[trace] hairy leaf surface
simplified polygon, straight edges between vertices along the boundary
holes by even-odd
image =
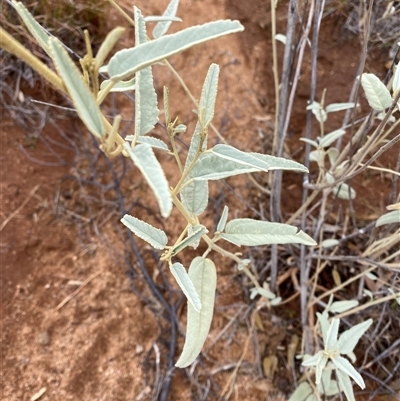
[[[314,246],[317,243],[303,231],[299,231],[296,227],[285,224],[254,220],[252,219],[244,218],[242,219],[235,219],[228,222],[225,228],[225,232],[221,233],[221,237],[226,240],[239,246],[243,245],[250,246],[256,246],[268,244],[276,244],[297,243]]]
[[[162,36],[162,37],[130,49],[124,49],[118,52],[112,57],[108,66],[108,72],[112,80],[117,81],[125,78],[148,66],[185,50],[195,45],[232,33],[238,32],[244,29],[242,25],[238,21],[224,20],[220,20],[188,28],[174,34]]]
[[[154,88],[152,70],[151,66],[148,67],[136,72],[135,79],[136,92],[135,105],[135,135],[139,136],[144,135],[151,131],[157,122],[159,113],[157,101],[157,96]],[[135,34],[136,46],[139,46],[147,42],[146,29],[144,20],[141,11],[136,7],[134,7],[135,25]]]
[[[187,237],[173,248],[172,254],[175,255],[181,251],[188,246],[195,244],[199,241],[202,235],[208,233],[208,230],[202,225],[196,225],[191,231]]]
[[[82,77],[79,71],[71,59],[58,40],[50,38],[49,41],[50,52],[58,73],[62,79],[67,89],[73,103],[79,116],[91,133],[97,137],[101,137],[105,134],[105,129],[103,124],[101,111],[93,95],[89,90]]]
[[[177,262],[170,265],[170,269],[175,279],[190,303],[196,312],[200,312],[202,305],[198,294],[192,281],[189,276],[184,267],[181,263]]]
[[[189,268],[188,274],[193,283],[196,290],[200,298],[202,306],[199,313],[195,310],[191,303],[188,303],[187,328],[185,341],[182,353],[177,362],[176,366],[181,368],[189,366],[199,355],[208,335],[213,315],[217,276],[215,265],[210,259],[206,259],[202,257],[196,257],[192,262]]]
[[[49,45],[49,36],[43,27],[38,23],[36,21],[24,5],[20,2],[12,1],[13,4],[16,10],[28,29],[32,35],[47,54],[51,57]]]
[[[167,243],[168,243],[168,239],[164,231],[156,228],[149,224],[130,215],[125,214],[121,221],[124,225],[128,228],[136,235],[140,238],[149,243],[153,248],[163,250]]]
[[[215,105],[218,87],[219,67],[217,64],[211,64],[208,71],[203,87],[201,96],[199,104],[199,109],[198,113],[200,122],[203,127],[207,127],[211,122],[213,118],[215,109]]]
[[[155,195],[159,205],[162,216],[167,217],[170,215],[173,205],[168,183],[163,170],[160,164],[154,154],[150,145],[148,144],[141,144],[137,145],[132,149],[128,143],[125,143],[124,148],[143,175]]]
[[[366,94],[367,100],[371,108],[377,111],[382,111],[390,107],[392,103],[392,98],[389,91],[376,75],[369,73],[363,73],[361,77],[361,84]]]
[[[170,19],[175,17],[178,9],[179,4],[179,0],[171,0],[164,12],[162,16],[169,18],[169,19],[170,20],[162,21],[158,22],[153,31],[153,36],[155,39],[159,38],[165,34],[168,30],[170,26],[172,21]]]

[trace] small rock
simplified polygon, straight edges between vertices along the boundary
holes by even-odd
[[[38,343],[44,346],[49,345],[50,341],[50,336],[48,332],[49,331],[42,331],[44,332],[40,332],[37,339]]]

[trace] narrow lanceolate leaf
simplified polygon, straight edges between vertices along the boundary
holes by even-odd
[[[346,355],[352,352],[360,339],[370,327],[373,321],[371,318],[366,321],[356,325],[342,333],[338,341],[338,348],[340,353]]]
[[[376,227],[382,226],[383,225],[396,223],[400,223],[400,210],[394,210],[392,211],[387,213],[378,218],[376,222]]]
[[[327,106],[326,107],[325,109],[327,113],[331,112],[335,112],[349,109],[355,107],[355,103],[353,102],[350,102],[346,103],[333,103]]]
[[[298,243],[313,246],[317,243],[303,231],[299,231],[296,227],[284,224],[253,220],[254,219],[243,218],[245,219],[235,219],[228,222],[225,228],[225,232],[220,234],[222,238],[230,242],[239,246],[243,245],[250,246],[256,246],[268,244],[275,244]]]
[[[133,78],[127,81],[121,81],[115,84],[110,91],[111,92],[122,92],[131,91],[135,90],[136,85],[135,84],[135,78]],[[105,90],[108,85],[113,81],[109,80],[105,80],[101,83],[100,88],[101,90]]]
[[[396,66],[393,79],[392,88],[393,94],[395,94],[399,89],[400,91],[400,61]]]
[[[365,92],[366,97],[369,104],[371,108],[377,111],[381,111],[386,109],[390,107],[393,101],[389,91],[376,75],[368,73],[363,73],[361,77],[361,84]]]
[[[307,168],[301,164],[294,161],[278,157],[256,153],[243,152],[231,146],[227,145],[219,144],[212,149],[212,152],[219,157],[230,160],[256,168],[263,171],[276,170],[289,170],[303,172],[308,172]]]
[[[217,226],[216,232],[223,232],[225,228],[228,216],[228,212],[229,210],[228,206],[225,205],[221,216]]]
[[[250,173],[258,171],[267,171],[262,169],[254,167],[227,159],[221,158],[211,152],[206,152],[201,155],[194,166],[190,174],[191,178],[197,181],[217,180],[245,173]]]
[[[102,43],[96,55],[95,60],[95,71],[98,71],[103,64],[108,55],[126,29],[122,27],[115,27],[112,31],[108,33],[105,39]]]
[[[339,185],[334,187],[333,190],[334,195],[338,197],[339,199],[343,199],[347,200],[356,198],[356,191],[347,184],[343,183]]]
[[[139,136],[144,135],[151,131],[154,127],[158,120],[159,111],[157,105],[157,96],[154,88],[152,70],[150,66],[137,72],[135,76],[136,81],[135,118],[135,135]],[[144,20],[140,10],[136,7],[134,7],[135,27],[135,35],[136,45],[139,46],[147,42],[146,29]]]
[[[208,126],[211,122],[213,118],[214,114],[216,98],[217,94],[218,86],[219,66],[216,64],[211,64],[209,69],[204,83],[200,100],[198,113],[201,124],[203,128]]]
[[[241,31],[245,28],[238,21],[224,20],[220,20],[188,28],[177,33],[171,34],[129,49],[125,49],[118,52],[111,58],[108,68],[108,72],[113,81],[117,81],[134,74],[138,71],[166,58],[183,51],[195,45],[229,34]]]
[[[183,204],[190,214],[194,216],[198,216],[203,213],[207,206],[208,202],[208,181],[192,181],[183,188],[181,192],[181,199]],[[193,178],[189,174],[188,179]]]
[[[208,233],[208,231],[205,227],[201,225],[197,225],[187,237],[173,248],[172,253],[172,255],[175,255],[181,251],[188,246],[192,245],[198,242],[202,235]]]
[[[338,336],[338,330],[340,322],[340,320],[336,318],[333,318],[331,322],[327,332],[326,341],[324,345],[325,345],[325,350],[326,350],[330,351],[335,349],[334,348],[336,344]]]
[[[162,216],[167,217],[170,215],[173,205],[168,183],[162,168],[155,156],[149,144],[141,144],[137,145],[132,149],[129,143],[125,143],[124,148],[130,157],[141,172],[155,195],[159,205]]]
[[[328,330],[330,325],[327,317],[327,313],[326,312],[321,314],[322,313],[317,312],[317,317],[320,324],[321,331],[322,333],[324,344],[328,343],[327,342],[327,338]]]
[[[122,223],[128,228],[136,235],[140,238],[149,243],[153,248],[162,250],[167,245],[168,239],[164,231],[156,228],[145,222],[127,214],[121,219]]]
[[[47,33],[41,25],[37,23],[35,19],[32,16],[24,5],[20,2],[13,1],[13,4],[16,10],[23,21],[32,35],[47,54],[51,57],[49,46],[49,37]]]
[[[356,300],[350,300],[346,301],[339,301],[333,302],[329,309],[330,312],[333,313],[341,313],[351,309],[357,306],[358,306],[359,302]]]
[[[288,401],[311,401],[309,397],[313,395],[313,390],[311,386],[306,382],[302,382],[296,389],[291,396]]]
[[[71,59],[58,40],[50,38],[49,40],[49,44],[51,55],[58,73],[65,85],[68,91],[68,93],[74,105],[79,116],[91,133],[97,137],[101,137],[105,134],[105,129],[103,124],[101,111],[93,95],[88,88],[83,79],[79,71]]]
[[[168,30],[171,24],[171,20],[166,20],[168,21],[160,21],[155,27],[153,31],[153,37],[156,39],[164,35]],[[176,15],[179,4],[179,0],[171,0],[163,14],[164,17],[171,18],[175,17]]]
[[[192,281],[188,275],[184,267],[181,263],[176,262],[176,263],[170,265],[170,269],[175,279],[190,303],[196,312],[200,312],[202,307],[200,299]]]
[[[359,385],[361,389],[365,389],[365,385],[364,381],[362,377],[355,369],[348,360],[338,355],[331,359],[336,368],[349,376]]]
[[[180,193],[182,202],[185,207],[190,213],[191,215],[196,216],[200,215],[206,209],[208,202],[208,181],[199,182],[193,181],[183,188]],[[203,150],[205,150],[207,145],[207,136],[206,132],[203,142],[201,144],[201,127],[198,121],[196,125],[189,149],[185,165],[185,171],[190,167],[200,148],[201,145]],[[193,169],[188,175],[185,183],[189,180],[193,180]]]
[[[343,129],[338,129],[326,135],[322,138],[320,138],[319,143],[320,147],[324,148],[329,146],[335,141],[344,135],[347,132]]]
[[[343,391],[347,399],[347,401],[356,401],[354,396],[353,387],[349,376],[345,373],[338,369],[336,371],[336,375],[338,379],[340,390]]]
[[[138,144],[139,143],[145,143],[149,144],[152,148],[163,150],[168,150],[168,147],[166,143],[159,139],[154,137],[148,136],[142,136],[137,139]]]
[[[188,275],[193,283],[202,305],[201,309],[198,313],[190,302],[188,304],[187,325],[186,338],[182,353],[177,362],[176,366],[181,368],[189,366],[197,357],[200,353],[209,332],[213,315],[217,276],[215,265],[210,259],[206,259],[202,257],[196,257],[192,262],[189,268]]]

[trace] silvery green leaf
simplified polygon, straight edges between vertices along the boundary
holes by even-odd
[[[228,34],[242,31],[244,29],[239,21],[224,20],[220,20],[188,28],[173,34],[163,36],[157,39],[129,49],[124,49],[118,52],[112,57],[108,66],[108,72],[112,80],[118,81],[132,75],[138,71],[166,58],[183,51],[193,46]]]
[[[361,84],[366,94],[367,100],[371,108],[377,111],[381,111],[386,109],[390,107],[393,101],[389,91],[376,75],[369,73],[363,73],[361,77]]]
[[[189,277],[193,283],[202,305],[200,312],[197,312],[192,305],[188,302],[188,312],[186,337],[182,353],[175,366],[183,368],[189,366],[198,356],[207,338],[211,324],[213,313],[217,278],[215,265],[210,259],[206,259],[202,257],[196,257],[190,265],[188,273]]]
[[[355,102],[348,102],[346,103],[333,103],[327,106],[326,107],[325,109],[327,113],[331,112],[335,112],[350,109],[355,107]]]
[[[318,122],[325,122],[327,119],[327,112],[322,108],[321,104],[315,101],[314,100],[311,104],[306,107],[307,110],[311,110]]]
[[[170,215],[173,205],[168,183],[162,168],[155,156],[149,144],[141,144],[137,145],[132,149],[129,143],[125,143],[124,148],[130,157],[141,172],[155,195],[160,208],[161,214],[164,218]]]
[[[49,46],[49,36],[43,27],[39,24],[36,21],[29,12],[25,6],[21,2],[17,2],[13,0],[12,2],[16,11],[17,11],[19,15],[32,35],[47,54],[51,57]]]
[[[180,193],[182,202],[185,207],[192,215],[197,216],[203,213],[208,203],[208,181],[193,181],[183,188]],[[199,122],[197,122],[191,142],[186,160],[185,169],[187,169],[191,166],[194,159],[198,153],[202,144],[202,150],[205,150],[207,145],[207,134],[205,137],[203,142],[201,144],[201,128]],[[186,181],[193,179],[193,170],[187,175]]]
[[[333,184],[335,181],[335,179],[333,175],[329,172],[327,172],[325,176],[325,177],[327,184]]]
[[[400,61],[395,68],[395,72],[394,73],[392,87],[393,94],[395,94],[400,88]]]
[[[381,120],[381,121],[385,119],[387,113],[385,112],[380,112],[376,115],[376,119]],[[392,115],[391,114],[387,120],[387,121],[392,123],[396,122],[396,118]],[[400,102],[399,105],[400,107]]]
[[[348,401],[356,401],[354,397],[353,387],[351,383],[350,377],[344,372],[337,368],[336,373],[339,382],[340,390],[343,391]]]
[[[250,290],[250,299],[252,300],[258,295],[259,295],[268,299],[269,300],[276,298],[276,295],[270,291],[267,290],[261,287],[255,287]]]
[[[148,136],[139,136],[137,140],[138,143],[145,143],[149,144],[152,148],[154,148],[162,150],[168,150],[168,147],[166,143],[159,139],[154,137]],[[125,139],[128,140],[128,137]]]
[[[275,298],[270,301],[270,305],[275,306],[279,305],[281,303],[282,299],[281,297],[277,297]]]
[[[182,189],[181,194],[181,199],[183,204],[190,214],[194,216],[198,216],[203,213],[208,203],[208,181],[193,181]]]
[[[219,221],[217,227],[216,232],[223,232],[225,228],[228,216],[229,209],[228,206],[225,205]]]
[[[317,312],[317,317],[320,324],[320,326],[323,338],[324,344],[328,343],[327,342],[327,338],[328,330],[330,326],[326,312],[322,313]]]
[[[318,357],[318,361],[316,365],[316,378],[315,382],[317,385],[321,382],[322,374],[326,365],[328,361],[328,357],[322,352],[321,351],[317,353]]]
[[[298,243],[314,246],[317,243],[303,231],[299,231],[296,227],[284,224],[261,221],[245,218],[241,219],[235,219],[228,222],[225,228],[225,232],[220,234],[222,238],[236,245],[256,246],[268,244],[275,244]]]
[[[347,200],[351,199],[352,200],[356,198],[356,191],[347,184],[346,183],[342,183],[339,185],[334,187],[333,190],[333,194],[339,198],[339,199],[343,199]]]
[[[181,263],[177,262],[170,265],[170,269],[180,288],[181,288],[187,299],[193,307],[196,312],[200,311],[202,307],[200,299],[192,281],[188,275],[184,267]]]
[[[369,328],[374,320],[369,319],[366,321],[361,323],[354,326],[342,333],[339,339],[337,344],[340,354],[346,355],[353,351],[355,347],[360,339]]]
[[[149,243],[153,248],[162,250],[167,245],[168,239],[164,231],[156,228],[145,222],[127,214],[121,219],[122,223],[128,228],[136,235],[140,238]]]
[[[320,386],[318,388],[319,391],[327,396],[332,396],[337,395],[340,391],[340,390],[336,381],[335,380],[331,380],[332,371],[330,369],[326,369],[322,374]],[[330,364],[329,362],[328,367]]]
[[[294,161],[283,158],[251,152],[243,152],[229,145],[218,144],[212,148],[211,152],[221,158],[234,161],[262,171],[277,170],[287,170],[303,172],[308,172],[307,168],[301,164]]]
[[[314,162],[321,163],[323,162],[325,156],[325,152],[322,150],[318,150],[318,149],[316,150],[312,150],[309,155],[309,159]]]
[[[172,249],[172,254],[175,255],[188,246],[192,245],[196,243],[200,240],[201,236],[209,232],[208,231],[203,225],[197,225],[189,235]]]
[[[366,289],[364,289],[363,292],[363,294],[369,297],[371,301],[372,300],[373,300],[374,297],[372,292]]]
[[[313,146],[317,148],[319,146],[318,142],[307,138],[300,138],[300,141],[307,143],[308,143]]]
[[[346,355],[350,360],[353,364],[357,361],[357,358],[354,352],[349,352],[351,353],[347,353]]]
[[[328,329],[326,337],[326,342],[324,343],[325,347],[325,350],[331,351],[336,349],[336,345],[338,337],[338,332],[340,321],[340,319],[334,318],[333,318]]]
[[[290,397],[288,401],[309,401],[309,396],[313,395],[313,390],[311,386],[306,382],[302,382],[296,389]]]
[[[122,92],[131,91],[135,90],[136,87],[135,82],[135,78],[133,78],[128,81],[121,81],[115,84],[110,91],[111,92]],[[109,80],[105,80],[101,83],[100,88],[101,90],[105,90],[109,83],[113,81]]]
[[[198,229],[199,225],[193,225],[189,224],[188,229],[188,237],[189,237]],[[200,242],[201,237],[197,239],[197,240],[190,244],[190,245],[193,249],[197,249],[198,246]]]
[[[282,34],[276,34],[275,36],[275,40],[276,40],[284,44],[286,44],[286,36]]]
[[[175,134],[182,133],[186,132],[187,128],[187,126],[183,124],[180,124],[174,128],[174,132]]]
[[[153,31],[153,36],[155,39],[159,38],[165,34],[168,30],[171,24],[171,20],[166,20],[168,21],[160,21],[156,26]],[[163,17],[171,18],[175,18],[179,4],[179,0],[171,0],[164,12]]]
[[[201,96],[199,104],[199,111],[198,111],[200,123],[203,128],[207,127],[211,122],[213,118],[214,114],[216,98],[217,94],[218,86],[219,66],[216,64],[211,64],[208,71],[202,90]]]
[[[323,351],[318,351],[314,356],[308,357],[306,359],[306,355],[302,363],[302,366],[312,367],[313,366],[317,366],[317,365],[320,360],[321,356],[323,353]]]
[[[343,136],[346,132],[344,129],[339,129],[330,133],[319,139],[319,141],[320,147],[324,148],[329,146],[338,139]]]
[[[358,306],[359,302],[356,300],[346,300],[344,301],[339,301],[333,302],[329,309],[330,313],[341,313],[351,309],[357,306]]]
[[[135,79],[136,79],[135,118],[135,135],[138,136],[145,135],[153,129],[158,120],[159,111],[158,109],[157,96],[154,88],[152,70],[150,66],[148,67],[136,72]],[[146,29],[144,20],[140,10],[136,7],[134,7],[135,27],[135,38],[137,47],[147,42]]]
[[[190,174],[190,177],[197,181],[217,180],[241,174],[255,172],[260,170],[254,167],[227,159],[223,159],[211,152],[205,152],[199,157]]]
[[[365,389],[365,384],[363,379],[361,376],[355,369],[348,360],[338,355],[331,359],[336,368],[349,376],[359,385],[361,389]]]
[[[52,58],[54,62],[57,71],[64,83],[68,91],[68,93],[74,105],[79,116],[85,125],[93,135],[100,138],[104,135],[105,130],[100,109],[93,95],[88,88],[83,79],[79,71],[59,41],[55,39],[49,38],[49,46]]]
[[[396,223],[400,223],[400,210],[393,210],[383,215],[377,219],[376,223],[376,227],[382,226],[383,225]]]
[[[164,86],[163,89],[163,102],[164,106],[165,122],[167,127],[168,127],[171,121],[170,113],[169,98],[169,90],[168,88]]]
[[[95,71],[98,71],[103,64],[108,55],[121,36],[124,32],[126,28],[120,27],[116,27],[110,32],[108,34],[105,39],[100,46],[95,58]]]
[[[322,240],[321,247],[325,249],[333,247],[338,245],[339,243],[339,241],[335,239],[327,239],[323,241]]]
[[[339,150],[335,148],[330,148],[326,151],[326,155],[327,154],[331,165],[333,165],[336,161],[339,155]]]

